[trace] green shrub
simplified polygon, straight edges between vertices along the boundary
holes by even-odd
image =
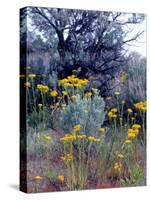
[[[102,98],[96,94],[93,97],[83,98],[82,99],[80,95],[77,95],[77,99],[69,104],[67,107],[67,109],[62,113],[61,122],[60,122],[62,129],[66,132],[70,132],[72,129],[74,125],[79,124],[81,125],[81,131],[87,134],[94,134],[94,136],[103,123],[105,117],[105,113],[104,108],[105,108],[105,104]]]

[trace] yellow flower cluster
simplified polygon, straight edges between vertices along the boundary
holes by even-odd
[[[65,178],[64,177],[63,175],[59,175],[58,178],[59,181],[63,183]]]
[[[118,153],[117,156],[117,158],[124,158],[124,155],[122,153]]]
[[[139,102],[135,104],[134,103],[135,108],[136,108],[141,111],[146,111],[147,107],[147,105],[146,101],[142,101],[140,102]]]
[[[84,133],[83,135],[77,135],[76,138],[79,139],[83,139],[87,137]]]
[[[128,129],[128,137],[129,139],[133,139],[136,138],[139,133],[139,128],[140,130],[141,126],[140,124],[133,124],[131,129]],[[129,143],[130,143],[130,142],[129,141]]]
[[[74,101],[78,98],[77,97],[76,95],[73,95],[69,98],[72,98],[70,99]]]
[[[76,136],[72,134],[65,134],[64,136],[60,138],[60,141],[66,142],[67,141],[72,141],[76,139]]]
[[[131,144],[132,142],[132,140],[127,139],[125,142],[125,144]]]
[[[76,134],[76,132],[80,131],[81,127],[80,124],[75,125],[73,128],[73,130]]]
[[[42,180],[43,178],[42,177],[37,175],[36,177],[35,175],[35,180],[38,181]]]
[[[118,162],[117,161],[114,165],[114,169],[118,171],[119,173],[121,171],[122,167],[122,163]]]
[[[119,77],[122,82],[124,82],[127,78],[127,73],[123,71],[120,73],[120,77]]]
[[[83,87],[87,85],[88,81],[87,79],[80,79],[75,76],[76,75],[70,75],[72,76],[68,76],[68,77],[58,81],[58,85],[60,86],[69,87],[75,87],[79,88]]]
[[[97,130],[101,133],[104,133],[105,132],[105,128],[100,128]]]
[[[128,108],[127,111],[128,113],[132,113],[133,112],[131,108]]]
[[[86,92],[85,95],[85,97],[91,97],[92,96],[92,92]]]
[[[43,135],[42,138],[43,140],[48,142],[52,140],[52,137],[48,135]]]
[[[139,130],[137,129],[128,129],[128,137],[129,139],[133,139],[136,138],[139,132]]]
[[[52,97],[56,97],[58,94],[59,93],[55,90],[54,90],[50,92],[50,94]]]
[[[108,113],[108,117],[110,118],[114,118],[115,119],[117,117],[116,112],[117,114],[117,109],[116,108],[112,108]]]
[[[49,90],[48,86],[42,84],[38,84],[37,86],[37,90],[38,89],[43,93],[47,93]]]
[[[71,161],[73,158],[74,157],[70,154],[66,154],[65,156],[59,157],[64,161]]]
[[[66,110],[67,106],[66,104],[62,104],[62,106],[61,104],[62,110]]]
[[[36,77],[36,74],[28,74],[28,77],[32,79]]]
[[[139,124],[133,124],[132,127],[134,129],[141,129],[141,125]]]
[[[24,82],[24,86],[28,88],[31,87],[31,83],[30,82],[26,82],[25,84]]]
[[[67,94],[67,92],[66,91],[62,91],[62,93],[65,97]]]
[[[88,139],[89,141],[100,142],[100,138],[96,138],[92,136],[89,136]]]
[[[71,141],[71,142],[77,139],[83,139],[87,137],[85,134],[81,135],[69,134],[65,134],[64,136],[60,138],[60,141],[64,142],[68,142]]]

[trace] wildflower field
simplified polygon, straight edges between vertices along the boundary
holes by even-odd
[[[72,75],[58,81],[57,91],[44,84],[36,84],[37,74],[27,74],[26,83],[22,77],[22,83],[26,89],[27,93],[28,110],[27,123],[27,154],[28,166],[27,175],[29,192],[54,191],[100,188],[143,185],[145,182],[145,156],[146,134],[145,122],[146,108],[146,101],[136,102],[131,108],[126,107],[126,102],[120,98],[120,92],[116,91],[112,97],[108,97],[104,100],[100,97],[96,88],[92,88],[88,91],[84,91],[88,83],[88,79],[79,79],[76,75]],[[106,107],[105,101],[109,104],[114,97],[116,104],[110,107]]]
[[[30,8],[31,18],[37,27],[38,23],[37,15],[48,22],[46,23],[39,21],[40,25],[39,32],[44,35],[35,41],[31,37],[34,31],[28,33],[27,62],[24,62],[24,57],[21,58],[20,83],[20,91],[21,101],[24,108],[21,120],[24,120],[24,128],[21,127],[21,135],[20,139],[21,147],[21,167],[20,171],[21,185],[22,189],[29,193],[91,189],[109,188],[113,188],[133,186],[142,186],[146,184],[146,117],[147,107],[146,103],[145,58],[135,52],[126,56],[122,53],[124,44],[123,37],[114,36],[115,32],[111,34],[119,40],[114,50],[114,45],[110,48],[107,43],[111,44],[110,37],[106,40],[107,34],[103,35],[103,32],[95,32],[95,34],[101,33],[102,40],[101,50],[104,44],[108,47],[103,51],[104,55],[99,54],[98,46],[90,46],[92,41],[95,41],[92,45],[96,44],[97,36],[91,36],[90,40],[83,40],[89,36],[79,33],[80,29],[77,29],[75,33],[80,45],[76,42],[77,51],[69,49],[74,47],[75,35],[73,40],[64,40],[65,47],[60,45],[60,38],[56,42],[56,37],[49,39],[55,34],[59,36],[63,24],[70,24],[74,27],[80,27],[80,20],[78,26],[71,21],[67,22],[79,16],[89,20],[81,22],[89,25],[89,30],[92,31],[90,27],[95,28],[94,23],[99,23],[95,20],[102,16],[107,22],[113,15],[112,26],[115,30],[122,30],[121,35],[124,29],[121,29],[118,20],[120,14],[110,12],[101,14],[97,13],[96,18],[94,12],[86,12],[86,15],[80,11],[70,11],[68,19],[66,16],[69,12],[64,9],[60,15],[58,9],[50,9],[48,13],[52,14],[53,18],[49,17],[51,29],[47,24],[49,22],[46,17],[42,17],[47,15],[48,11],[46,8]],[[46,48],[46,53],[53,50],[52,55],[49,55],[49,65],[43,65],[47,57],[43,57],[43,64],[40,59],[36,62],[38,52],[45,52]],[[119,55],[120,61],[111,59],[112,54]],[[104,62],[99,69],[97,65],[101,62],[104,57]],[[57,26],[51,24],[55,16]],[[69,33],[64,34],[71,34],[75,30],[72,28]],[[89,52],[87,52],[87,43],[89,43]],[[35,59],[32,58],[35,51],[36,53]],[[96,26],[102,28],[100,23]],[[60,47],[65,49],[60,52]],[[45,34],[50,30],[49,35]],[[106,28],[110,25],[106,23]],[[52,31],[56,28],[56,33]]]

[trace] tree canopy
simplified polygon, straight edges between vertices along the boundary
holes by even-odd
[[[127,63],[127,50],[125,47],[132,41],[137,40],[139,36],[144,32],[142,31],[135,33],[134,36],[130,37],[130,31],[129,25],[141,23],[144,19],[144,15],[140,14],[132,14],[117,12],[110,12],[66,9],[52,8],[43,8],[31,7],[27,9],[27,14],[36,33],[39,34],[39,37],[36,36],[28,41],[30,49],[39,48],[44,48],[45,50],[53,52],[49,69],[54,63],[55,65],[54,71],[59,72],[59,76],[64,77],[71,74],[72,70],[78,70],[78,77],[87,76],[95,76],[96,73],[99,83],[99,87],[103,93],[105,91],[110,80],[113,79],[115,74]]]

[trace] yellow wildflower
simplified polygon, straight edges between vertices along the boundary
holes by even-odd
[[[71,98],[72,101],[73,99],[73,101],[77,99],[77,96],[73,95],[69,98]]]
[[[89,135],[88,140],[98,142],[100,141],[100,138],[96,138],[92,136],[90,136]]]
[[[36,77],[36,74],[28,74],[28,77],[32,79]]]
[[[37,90],[38,88],[41,92],[46,93],[49,91],[49,90],[48,86],[42,84],[38,84],[37,86]]]
[[[77,135],[76,137],[79,139],[83,139],[86,138],[86,135]]]
[[[134,129],[141,129],[141,125],[139,124],[133,124],[132,127]]]
[[[25,84],[24,82],[24,86],[28,88],[31,87],[31,83],[30,82],[26,82]]]
[[[92,96],[92,92],[87,92],[86,94],[85,92],[85,97],[91,97]]]
[[[133,132],[128,132],[128,137],[129,139],[133,139],[136,138],[136,134]]]
[[[50,92],[50,94],[52,97],[56,97],[58,94],[59,93],[55,90],[54,90]]]
[[[80,130],[81,126],[82,125],[78,124],[73,127],[73,128],[75,132],[81,131]]]
[[[122,153],[118,153],[117,156],[117,158],[124,158],[124,155]]]
[[[131,140],[127,139],[125,142],[125,144],[131,144],[133,142]]]
[[[71,83],[65,83],[64,86],[69,87],[73,87],[73,84]]]
[[[113,114],[116,113],[117,113],[117,108],[112,108],[111,111]]]
[[[78,71],[76,70],[72,70],[72,73],[76,73]]]
[[[117,115],[115,114],[113,114],[112,118],[116,119],[117,117]]]
[[[132,113],[133,112],[132,109],[128,108],[127,111],[128,113]]]
[[[72,141],[76,139],[76,136],[72,134],[65,134],[64,136],[60,138],[60,141],[66,142],[67,141]]]
[[[110,110],[108,113],[109,114],[107,114],[109,118],[112,118],[113,114]]]
[[[98,128],[99,132],[104,133],[105,132],[105,128],[99,128],[99,130]]]
[[[58,178],[59,181],[63,183],[65,178],[64,177],[63,175],[59,175]]]
[[[43,137],[42,137],[44,141],[51,141],[52,139],[52,137],[48,135],[43,135]]]
[[[135,104],[134,103],[135,108],[136,108],[144,112],[145,112],[147,108],[146,101],[141,102],[143,101],[139,102]]]
[[[62,93],[65,97],[68,93],[66,91],[62,91]]]
[[[114,165],[114,169],[118,171],[119,173],[121,171],[122,167],[122,163],[118,162],[117,161]]]
[[[40,176],[35,176],[35,180],[38,181],[42,180],[43,178]]]
[[[64,161],[71,161],[73,158],[74,157],[70,154],[66,154],[65,156],[59,157]]]

